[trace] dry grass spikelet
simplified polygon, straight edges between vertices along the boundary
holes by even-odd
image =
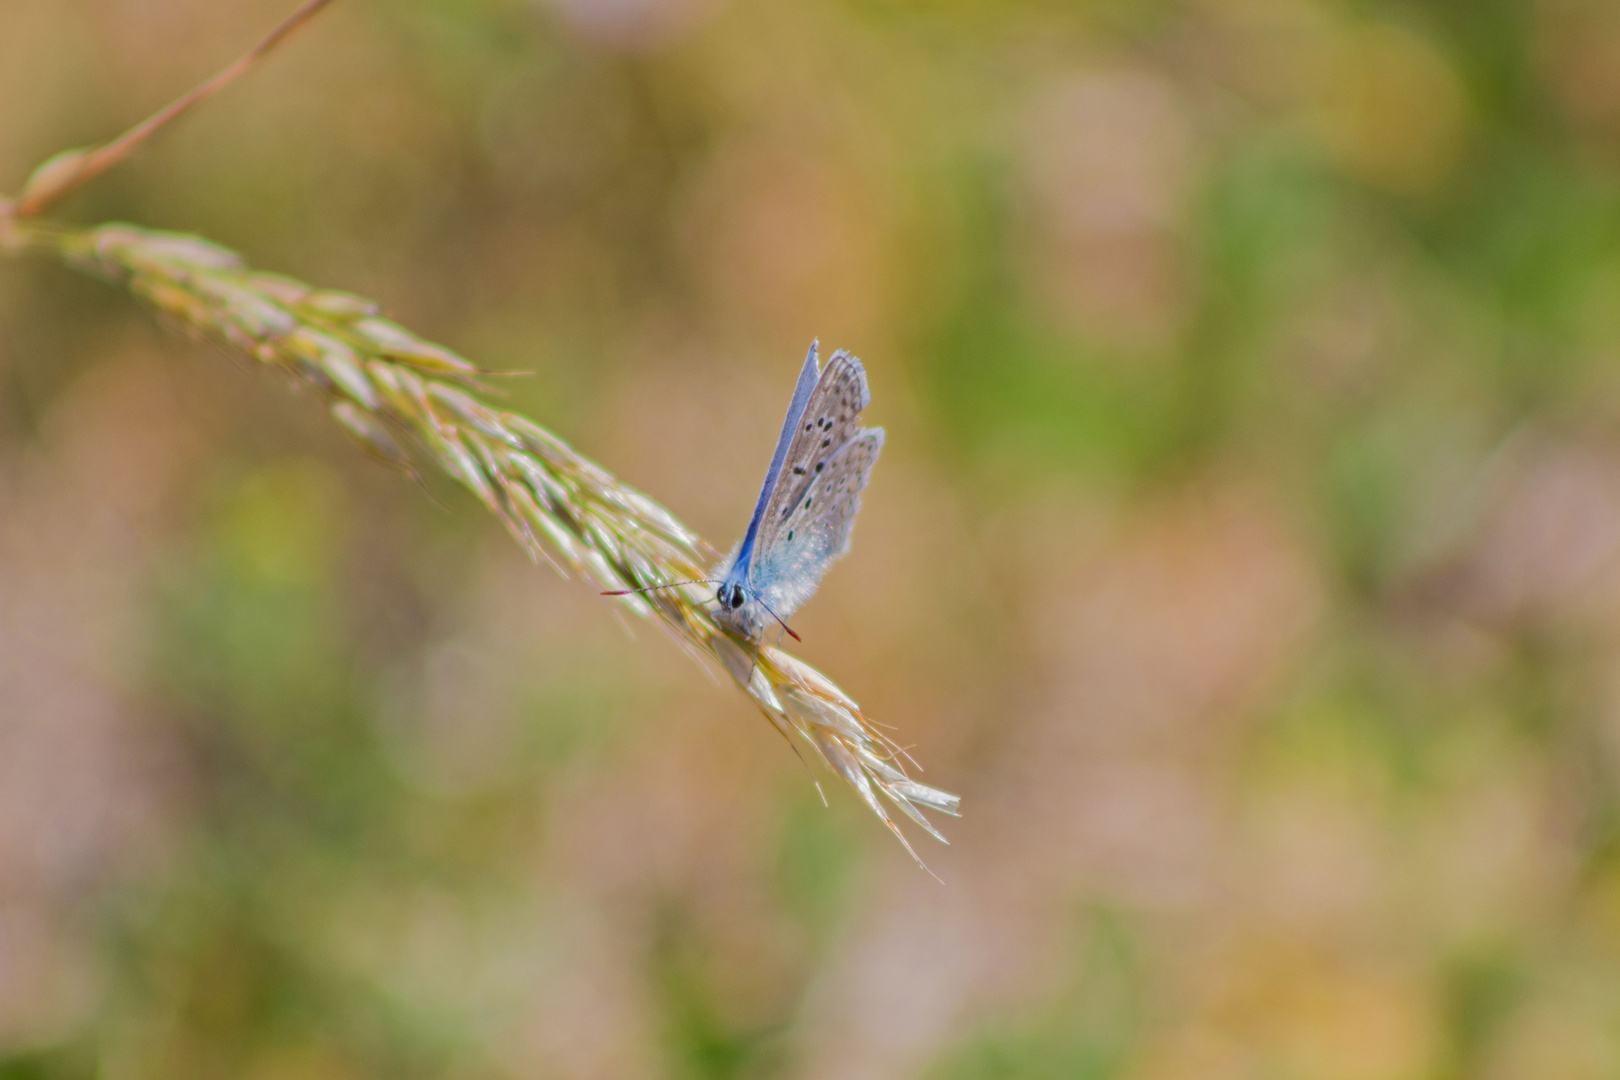
[[[281,371],[321,395],[335,420],[373,457],[414,475],[414,461],[426,459],[474,494],[536,559],[546,559],[564,573],[571,567],[604,590],[635,589],[704,577],[704,544],[667,511],[523,416],[493,408],[482,401],[481,369],[451,351],[418,338],[361,297],[250,269],[237,254],[200,238],[113,224],[77,231],[17,220],[4,238],[11,247],[41,249],[123,285],[167,320]],[[738,640],[725,633],[708,614],[709,591],[694,584],[616,598],[639,616],[656,616],[692,656],[716,660],[791,744],[796,735],[848,783],[916,858],[886,803],[942,841],[923,809],[956,815],[959,798],[909,778],[900,749],[874,728],[852,699],[818,671],[777,647]]]

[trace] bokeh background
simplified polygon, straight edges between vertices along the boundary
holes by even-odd
[[[811,336],[864,357],[887,444],[848,557],[797,620],[805,655],[843,685],[965,803],[926,875],[834,779],[824,808],[805,769],[741,696],[575,582],[534,566],[464,492],[435,477],[423,489],[361,457],[311,399],[244,361],[167,333],[119,291],[39,259],[0,262],[0,1078],[535,1078],[1282,1080],[1590,1080],[1620,1076],[1620,6],[1597,0],[344,0],[256,74],[60,209],[72,221],[125,220],[208,235],[265,268],[377,297],[403,323],[492,367],[529,370],[508,399],[725,547],[745,524],[796,368]],[[55,151],[107,138],[233,58],[291,9],[291,0],[0,0],[0,191]]]

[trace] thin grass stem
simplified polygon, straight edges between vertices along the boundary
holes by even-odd
[[[248,73],[284,41],[303,27],[335,0],[308,0],[241,58],[108,143],[98,147],[68,150],[51,158],[34,171],[16,202],[0,202],[0,217],[31,218],[125,159],[145,142],[186,113]]]

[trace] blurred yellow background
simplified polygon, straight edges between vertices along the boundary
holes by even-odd
[[[0,262],[0,1080],[531,1078],[1278,1080],[1596,1080],[1620,1075],[1620,7],[1593,0],[343,0],[255,74],[59,209],[78,223],[117,219],[207,235],[264,268],[376,297],[403,324],[515,378],[509,401],[726,548],[745,525],[802,352],[812,336],[863,357],[887,443],[848,556],[796,620],[803,650],[964,802],[926,876],[835,779],[824,809],[804,768],[735,688],[704,677],[653,624],[628,624],[586,586],[534,566],[467,494],[436,477],[422,489],[358,455],[314,400],[247,362],[167,332],[118,291],[36,258]],[[290,11],[292,0],[3,0],[0,4],[0,191],[55,151],[108,138],[232,59]]]

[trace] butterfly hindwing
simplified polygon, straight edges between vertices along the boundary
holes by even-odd
[[[797,501],[789,505],[785,514],[778,514],[780,526],[756,554],[751,583],[759,599],[783,619],[812,596],[829,565],[848,550],[850,534],[860,497],[883,443],[883,429],[862,430],[819,460],[824,466],[810,480]]]

